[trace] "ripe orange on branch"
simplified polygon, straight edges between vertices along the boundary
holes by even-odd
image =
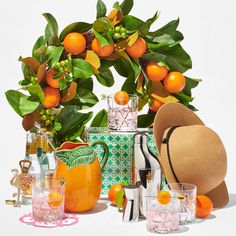
[[[147,47],[146,42],[142,37],[138,37],[138,38],[135,42],[135,43],[131,45],[131,46],[126,49],[126,51],[130,57],[134,58],[135,59],[140,58],[146,51]]]
[[[67,34],[64,40],[64,47],[68,54],[69,53],[70,53],[74,55],[77,55],[81,53],[85,50],[86,46],[86,42],[85,37],[81,34],[76,32],[72,32],[72,33]]]
[[[177,93],[181,92],[184,88],[186,83],[186,81],[185,77],[181,73],[177,71],[173,71],[172,73],[171,71],[163,81],[163,84],[166,90],[170,93]]]
[[[96,38],[95,38],[92,43],[92,49],[98,56],[103,57],[107,57],[111,55],[113,53],[114,49],[114,45],[110,44],[110,45],[101,46],[101,45],[98,39]]]
[[[160,66],[155,62],[149,62],[147,66],[146,67],[146,73],[148,78],[153,81],[160,81],[162,80],[167,76],[168,72],[167,68],[164,66]]]
[[[60,93],[59,90],[51,87],[45,87],[44,89],[43,87],[44,97],[43,106],[48,109],[55,107],[59,104],[61,96],[60,97]]]
[[[164,103],[163,103],[157,99],[154,99],[150,106],[150,108],[153,112],[157,112],[159,109]]]
[[[59,73],[53,69],[52,69],[48,71],[46,75],[46,80],[48,85],[53,88],[59,88],[59,81],[63,79],[65,75],[65,73],[61,73],[61,76],[58,78],[54,79],[53,76],[57,75]]]

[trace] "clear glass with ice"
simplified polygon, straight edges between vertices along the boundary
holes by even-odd
[[[195,220],[196,202],[197,187],[195,185],[186,183],[169,183],[168,186],[169,186],[169,190],[167,191],[170,191],[172,197],[177,198],[180,200],[180,224],[184,224],[193,222]]]
[[[36,181],[33,183],[32,192],[32,204],[33,216],[35,220],[40,221],[47,221],[62,220],[64,216],[64,187],[60,182],[59,180],[47,180],[47,182],[44,182]]]
[[[170,202],[167,204],[163,204],[159,203],[156,196],[147,196],[146,199],[147,210],[146,223],[147,229],[149,232],[156,233],[169,233],[174,232],[179,230],[179,210],[180,204],[179,200],[175,198],[171,198]]]
[[[108,104],[108,126],[110,130],[119,131],[136,131],[137,127],[138,103],[138,96],[134,95],[129,95],[129,99],[128,103],[124,105],[120,105],[115,102],[113,94],[112,96],[108,96],[107,100]]]

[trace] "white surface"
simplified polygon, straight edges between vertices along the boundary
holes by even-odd
[[[31,206],[14,209],[12,206],[0,206],[1,213],[0,218],[0,235],[6,234],[10,236],[17,232],[21,235],[28,236],[32,235],[37,236],[45,235],[46,236],[86,236],[103,235],[107,236],[112,235],[112,236],[129,235],[141,236],[148,235],[156,235],[148,232],[146,229],[146,221],[144,220],[134,223],[122,223],[122,213],[118,212],[117,209],[109,204],[108,200],[103,198],[94,210],[88,214],[78,214],[79,220],[78,224],[61,228],[52,228],[50,229],[34,227],[26,224],[21,223],[18,219],[24,214],[31,212]],[[229,206],[229,207],[225,209],[214,211],[207,219],[203,220],[197,219],[195,223],[187,225],[180,226],[180,230],[178,233],[185,235],[198,236],[213,235],[223,235],[227,232],[227,235],[235,235],[233,227],[235,211],[236,207]],[[234,195],[232,204],[236,205],[236,195]],[[5,213],[3,217],[2,211]]]
[[[69,23],[77,21],[93,22],[96,14],[95,10],[96,0],[90,0],[83,1],[73,0],[60,1],[52,0],[48,1],[42,0],[33,1],[27,0],[17,1],[10,0],[1,2],[0,26],[1,30],[0,44],[1,48],[1,71],[0,94],[1,107],[0,130],[1,163],[0,168],[0,235],[18,233],[22,235],[66,235],[71,236],[76,235],[122,235],[146,235],[145,222],[134,224],[122,224],[120,215],[112,208],[99,213],[80,216],[80,223],[76,226],[60,229],[51,229],[47,230],[35,228],[21,224],[17,220],[22,214],[29,212],[28,208],[15,209],[4,205],[4,200],[11,197],[13,189],[8,183],[11,176],[10,169],[15,168],[18,162],[24,155],[25,134],[21,126],[21,120],[7,103],[3,92],[8,89],[17,89],[17,83],[22,77],[20,64],[17,60],[19,56],[29,56],[33,45],[38,36],[43,35],[46,22],[41,14],[45,12],[51,12],[57,19],[61,30]],[[179,28],[183,33],[185,37],[183,45],[192,57],[194,68],[185,75],[202,78],[203,82],[194,91],[195,99],[194,104],[199,110],[198,114],[208,126],[214,129],[221,137],[225,145],[228,155],[228,172],[226,178],[231,198],[231,205],[236,205],[236,195],[235,172],[236,160],[235,137],[236,129],[235,96],[236,80],[235,76],[236,32],[235,28],[236,18],[235,10],[236,4],[235,0],[199,0],[195,1],[183,0],[145,0],[135,0],[135,5],[132,14],[145,20],[153,15],[156,9],[161,10],[161,17],[153,28],[159,27],[180,16],[180,24]],[[212,213],[217,217],[199,224],[190,225],[186,235],[205,235],[214,234],[219,235],[227,232],[228,236],[234,234],[234,219],[236,212],[235,206]],[[124,79],[116,75],[116,86],[110,89],[95,85],[95,90],[97,94],[114,92],[123,83]],[[99,110],[106,105],[101,102],[94,107],[95,111]],[[103,0],[111,7],[114,2],[110,0]]]

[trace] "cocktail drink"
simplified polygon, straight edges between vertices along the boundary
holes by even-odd
[[[64,187],[60,182],[59,180],[51,180],[47,182],[46,186],[44,182],[34,182],[32,190],[33,190],[32,197],[32,202],[33,216],[35,220],[40,221],[50,221],[59,220],[63,219],[64,215]]]
[[[108,126],[110,130],[123,131],[135,131],[137,128],[137,123],[138,103],[138,97],[134,95],[130,95],[129,97],[129,101],[125,105],[121,104],[117,104],[115,100],[114,101],[114,96],[109,96],[108,99]]]
[[[150,197],[146,197],[147,211],[146,222],[147,230],[154,233],[168,233],[176,231],[180,230],[179,229],[179,209],[180,203],[178,199],[172,198],[168,204],[162,204],[158,201],[156,196],[152,196]]]
[[[172,196],[172,197],[177,198],[180,200],[180,224],[183,224],[193,222],[195,219],[196,199],[197,188],[195,185],[184,183],[173,183],[169,184],[170,192]]]

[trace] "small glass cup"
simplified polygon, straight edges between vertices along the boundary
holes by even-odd
[[[156,233],[169,233],[174,232],[179,230],[179,212],[180,202],[177,198],[172,198],[170,199],[170,203],[166,204],[165,205],[158,202],[157,197],[158,196],[147,196],[146,198],[147,212],[147,217],[146,223],[147,229],[149,232]]]
[[[129,100],[127,104],[125,105],[119,105],[115,102],[113,94],[107,98],[108,106],[108,126],[110,130],[121,131],[135,131],[137,128],[137,124],[138,104],[138,96],[134,95],[129,95]]]
[[[64,216],[64,187],[59,180],[48,180],[46,186],[44,181],[40,182],[41,181],[36,181],[33,183],[32,192],[32,204],[33,216],[35,220],[40,221],[47,221],[62,220]]]
[[[196,198],[197,188],[195,185],[186,183],[172,183],[168,184],[168,185],[170,189],[171,196],[177,198],[180,200],[180,224],[184,224],[193,222],[195,220],[196,202]]]

